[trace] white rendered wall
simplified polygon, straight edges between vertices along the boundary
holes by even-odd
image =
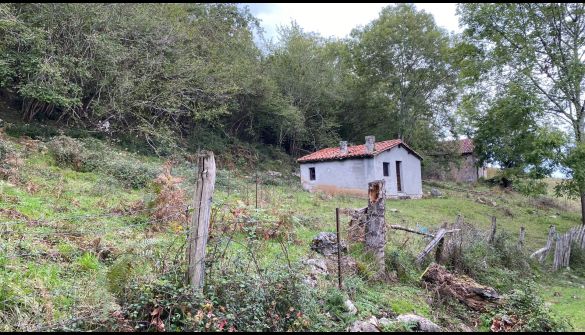
[[[395,147],[372,158],[363,158],[307,163],[300,163],[302,188],[310,191],[319,190],[331,193],[344,193],[360,195],[367,194],[368,182],[381,179],[385,180],[387,197],[394,197],[407,196],[413,198],[420,198],[422,194],[421,164],[419,158],[403,148]],[[402,192],[397,192],[396,173],[396,161],[401,161]],[[389,162],[389,177],[383,177],[383,162]],[[316,179],[311,182],[309,172],[310,167],[315,167]]]

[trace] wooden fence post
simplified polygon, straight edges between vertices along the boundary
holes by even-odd
[[[495,241],[496,230],[497,226],[496,221],[496,217],[494,216],[493,215],[491,221],[492,219],[491,231],[489,236],[488,243],[493,245]]]
[[[382,278],[385,273],[384,250],[386,243],[385,207],[385,184],[384,180],[379,180],[368,183],[368,206],[365,230],[365,237],[366,251],[372,251],[378,266],[377,278]]]
[[[523,249],[525,237],[525,228],[526,227],[522,226],[520,227],[520,231],[518,243],[518,247],[519,249]]]
[[[436,247],[435,256],[435,262],[439,264],[443,263],[446,257],[445,257],[444,253],[445,237],[443,237],[438,243]],[[441,229],[446,229],[448,225],[445,221],[441,227]]]
[[[337,245],[337,252],[338,272],[338,287],[341,291],[342,287],[342,282],[341,261],[341,245],[340,232],[339,215],[340,209],[336,207],[336,225]]]
[[[187,276],[189,283],[195,291],[202,288],[204,283],[204,271],[206,246],[208,237],[209,229],[210,213],[215,182],[216,172],[216,168],[213,151],[201,151],[198,156],[198,175],[194,199],[194,213],[190,227],[187,248],[188,270]]]

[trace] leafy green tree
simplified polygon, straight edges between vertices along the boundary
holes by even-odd
[[[585,83],[585,54],[582,49],[585,44],[585,5],[581,3],[499,3],[495,4],[462,4],[458,6],[458,12],[466,28],[464,33],[469,44],[475,48],[470,54],[470,58],[480,61],[469,64],[480,64],[483,68],[475,73],[480,74],[492,73],[491,87],[494,92],[500,92],[498,86],[513,79],[523,81],[544,103],[544,110],[547,116],[545,122],[552,126],[564,125],[568,126],[573,150],[578,150],[585,141],[585,96],[583,88]],[[579,190],[582,206],[582,218],[585,225],[585,184],[575,179],[577,185],[565,189]],[[566,168],[577,167],[572,165],[573,159],[563,160]],[[581,157],[577,154],[573,156],[569,153],[568,157]]]
[[[412,4],[401,4],[384,8],[377,19],[365,26],[352,32],[351,51],[355,73],[359,78],[354,82],[362,87],[358,92],[366,94],[367,100],[356,121],[357,115],[352,115],[348,121],[383,137],[398,137],[418,147],[426,145],[429,149],[435,147],[435,141],[449,127],[448,116],[455,107],[457,70],[451,65],[452,53],[452,44],[449,34],[436,25],[431,14],[417,10]]]
[[[517,83],[511,83],[503,96],[496,99],[484,115],[478,115],[474,125],[477,130],[474,135],[474,142],[480,165],[486,163],[497,164],[503,169],[500,177],[505,187],[513,183],[525,193],[534,193],[543,189],[542,182],[537,182],[552,174],[557,164],[561,148],[565,140],[562,132],[548,129],[538,123],[544,114],[543,103],[539,99]],[[532,190],[525,185],[535,186]]]
[[[0,42],[3,52],[2,67],[2,81],[18,93],[23,103],[23,117],[29,120],[40,114],[50,115],[54,111],[62,119],[89,125],[98,120],[109,120],[114,131],[138,135],[154,147],[168,141],[173,134],[191,130],[195,123],[219,126],[230,114],[240,110],[240,103],[244,97],[256,95],[254,83],[260,63],[260,53],[252,40],[252,31],[256,25],[255,19],[245,10],[229,4],[14,4],[2,7],[2,23],[0,29],[10,30]],[[29,37],[33,32],[35,39]]]
[[[335,66],[337,60],[334,42],[322,38],[315,34],[305,32],[294,22],[289,26],[281,27],[279,43],[271,47],[271,52],[267,60],[267,65],[270,70],[270,77],[274,80],[283,96],[289,101],[293,109],[288,110],[293,113],[297,109],[300,114],[292,118],[303,121],[303,128],[289,129],[295,133],[292,139],[291,152],[295,152],[302,147],[312,150],[335,144],[338,139],[338,130],[339,124],[337,118],[342,97],[339,93],[341,84]]]

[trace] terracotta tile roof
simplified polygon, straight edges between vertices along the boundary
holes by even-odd
[[[340,154],[340,147],[326,148],[304,156],[296,160],[300,163],[332,160],[338,160],[350,158],[373,157],[396,146],[401,145],[421,159],[423,158],[399,139],[375,142],[374,153],[366,153],[366,149],[365,144],[353,146],[348,146],[348,154]]]
[[[459,152],[460,154],[464,154],[473,153],[474,147],[474,145],[472,139],[461,139],[463,140],[459,140]]]

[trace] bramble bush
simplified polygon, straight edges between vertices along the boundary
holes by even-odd
[[[111,152],[104,144],[97,140],[93,139],[88,139],[83,141],[64,136],[59,136],[52,139],[48,144],[49,151],[59,166],[69,167],[78,172],[90,172],[97,171],[109,176],[113,177],[120,182],[126,187],[135,188],[141,188],[146,186],[156,177],[158,169],[154,165],[142,162],[136,158],[126,154]]]
[[[484,322],[486,326],[494,325],[494,323],[499,327],[505,327],[506,331],[548,332],[568,331],[572,328],[568,321],[564,318],[556,316],[549,308],[545,306],[543,299],[538,295],[533,283],[529,282],[525,282],[515,288],[505,298],[505,303],[495,311],[489,314],[489,318],[484,317]]]
[[[276,267],[263,271],[261,276],[247,272],[248,265],[234,263],[234,266],[223,270],[221,274],[209,278],[202,293],[194,293],[191,287],[185,283],[184,275],[168,273],[153,281],[145,282],[131,280],[125,290],[116,289],[128,318],[136,321],[138,330],[198,331],[298,331],[310,329],[311,323],[311,316],[317,305],[302,282],[299,272],[282,267]]]

